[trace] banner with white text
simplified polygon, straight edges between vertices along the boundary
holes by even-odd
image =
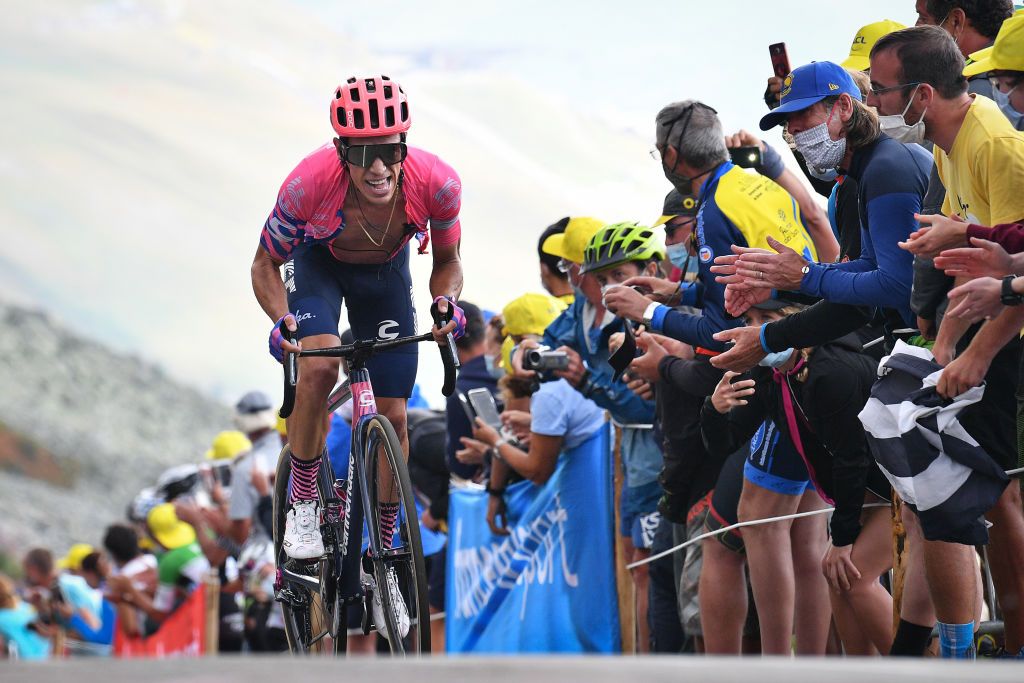
[[[524,480],[508,487],[506,495],[510,536],[492,535],[486,521],[488,495],[480,489],[453,488],[450,498],[446,607],[446,644],[450,653],[618,652],[620,640],[613,546],[612,468],[607,427],[581,445],[560,455],[555,473],[543,487]]]

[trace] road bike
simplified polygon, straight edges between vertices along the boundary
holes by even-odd
[[[372,627],[383,628],[393,655],[430,653],[430,631],[426,573],[420,537],[419,516],[402,446],[389,419],[378,413],[367,361],[377,353],[415,343],[434,341],[433,333],[387,340],[356,341],[352,344],[290,353],[285,355],[285,393],[280,415],[287,418],[292,410],[298,378],[298,357],[337,357],[347,360],[350,377],[331,392],[326,407],[328,416],[352,397],[353,404],[351,456],[346,477],[338,479],[327,457],[322,460],[317,484],[325,555],[311,560],[289,559],[282,547],[288,503],[291,460],[288,448],[283,449],[277,468],[273,496],[273,536],[277,570],[274,597],[282,603],[286,635],[292,653],[339,654],[346,652],[347,611],[350,606],[363,604],[362,633],[369,634]],[[453,393],[458,362],[452,334],[440,348],[444,370],[444,396]],[[383,547],[380,503],[398,503],[399,509],[392,547]],[[402,634],[393,593],[388,589],[389,581],[396,582],[410,619],[408,634]],[[378,591],[386,624],[371,624],[373,591]],[[434,305],[432,313],[438,328],[447,323]],[[281,334],[294,343],[294,335],[282,325]]]

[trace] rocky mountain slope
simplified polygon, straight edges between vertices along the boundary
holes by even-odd
[[[230,426],[230,409],[169,378],[159,367],[133,356],[113,352],[102,344],[74,334],[46,314],[0,301],[0,499],[3,503],[0,518],[0,549],[18,555],[31,544],[43,544],[61,554],[72,541],[100,542],[105,525],[121,517],[130,498],[169,465],[200,461],[213,435]]]

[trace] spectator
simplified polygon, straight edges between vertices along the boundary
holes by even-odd
[[[22,564],[25,580],[30,590],[28,599],[45,623],[56,623],[66,626],[76,617],[90,629],[100,629],[101,596],[88,585],[84,578],[67,572],[56,573],[53,557],[49,550],[41,548],[34,548],[27,552]],[[77,561],[79,570],[81,560],[84,556],[78,556],[85,544],[78,544],[78,552],[70,558],[72,562]]]
[[[269,497],[261,494],[262,480],[275,475],[281,450],[279,434],[275,430],[277,415],[271,398],[262,391],[249,391],[236,403],[233,421],[238,430],[228,443],[224,444],[226,453],[232,460],[232,488],[228,511],[229,526],[227,536],[232,543],[240,546],[249,541],[270,539],[272,534],[272,506]],[[261,515],[261,510],[271,513]],[[239,551],[232,554],[239,555]]]
[[[783,351],[769,367],[756,367],[751,378],[734,381],[738,375],[728,371],[702,410],[702,432],[713,453],[731,453],[757,431],[756,443],[763,443],[764,419],[770,433],[779,431],[786,448],[777,448],[773,459],[758,457],[760,450],[752,445],[745,469],[739,516],[740,520],[772,517],[795,513],[797,500],[788,507],[769,508],[761,504],[768,493],[775,492],[774,498],[791,498],[804,484],[810,494],[836,504],[831,520],[831,545],[823,559],[819,548],[814,562],[829,580],[834,614],[848,654],[889,653],[892,640],[892,601],[876,579],[891,566],[890,514],[884,510],[862,510],[864,502],[888,501],[889,485],[871,458],[859,416],[876,376],[876,363],[861,353],[859,341],[851,335],[813,349]],[[763,638],[771,628],[760,597],[768,594],[776,601],[786,585],[792,586],[793,566],[776,576],[768,593],[758,571],[779,561],[769,551],[754,555],[758,543],[769,539],[778,550],[789,545],[788,535],[781,535],[785,525],[775,524],[743,529],[754,593],[758,603]],[[746,312],[750,325],[782,317],[793,309],[779,308],[784,302],[772,299]],[[788,470],[800,475],[785,474],[787,452],[797,459]],[[793,538],[794,566],[802,549]],[[798,609],[811,606],[797,598]]]
[[[575,298],[572,284],[570,283],[568,274],[561,269],[558,257],[550,253],[544,251],[544,244],[551,235],[563,234],[570,220],[570,217],[564,217],[544,230],[538,242],[538,252],[541,283],[544,289],[551,295],[562,300],[567,305],[571,305]]]
[[[49,628],[41,622],[35,609],[18,598],[15,592],[13,583],[8,576],[0,573],[0,646],[13,647],[12,653],[22,660],[44,660],[50,657],[51,645],[48,635]]]
[[[918,18],[917,25],[937,25],[943,28],[952,36],[965,59],[977,50],[988,49],[997,35],[1001,24],[1012,11],[1010,0],[922,0],[917,3]],[[917,326],[926,339],[934,340],[948,303],[947,293],[954,285],[953,280],[934,268],[930,256],[918,254],[914,260],[914,281],[911,305],[918,318]],[[928,215],[939,213],[946,195],[946,189],[939,177],[937,166],[933,166],[921,213]],[[968,92],[994,99],[998,91],[994,89],[986,74],[972,69],[967,82]],[[900,127],[892,132],[912,130],[905,126],[907,111],[902,119],[894,116],[884,117]],[[931,142],[924,141],[925,145],[931,150]]]
[[[942,209],[945,215],[956,214],[963,223],[943,221],[944,229],[924,227],[909,237],[904,247],[913,253],[932,256],[947,247],[964,245],[967,222],[991,225],[1024,219],[1024,198],[1018,189],[1024,185],[1024,137],[1015,131],[993,101],[968,94],[963,71],[963,58],[948,33],[926,25],[893,33],[877,43],[871,55],[876,104],[883,115],[900,107],[900,84],[917,83],[906,107],[921,124],[921,136],[935,143],[935,163],[947,194]],[[959,416],[962,425],[1004,470],[1016,464],[1014,396],[1017,388],[1020,351],[1019,332],[1024,318],[1017,309],[1011,309],[981,326],[971,327],[969,321],[945,316],[932,351],[937,362],[946,366],[936,388],[941,395],[951,398],[986,379],[986,388],[981,401],[965,409]],[[973,593],[976,579],[973,552],[971,547],[928,539],[924,547],[931,591],[940,624],[940,641],[945,656],[972,656],[973,647],[961,645],[973,627],[973,613],[960,597]],[[1024,552],[1024,521],[1018,487],[1007,487],[996,506],[987,514],[993,525],[989,555],[993,577],[1004,609],[1007,649],[1014,653],[1024,647],[1024,611],[1019,603],[1024,593],[1024,579],[1017,560]],[[926,215],[921,222],[934,223]]]
[[[860,93],[847,71],[829,62],[817,62],[795,69],[781,106],[761,120],[762,129],[785,123],[812,166],[823,169],[844,167],[858,181],[862,236],[860,259],[836,264],[818,264],[773,240],[772,251],[733,247],[736,256],[720,257],[714,269],[729,286],[727,294],[730,313],[740,316],[752,303],[769,297],[771,288],[798,292],[825,300],[799,313],[761,327],[745,327],[718,334],[719,341],[735,341],[734,347],[711,362],[717,367],[744,372],[772,352],[816,346],[859,329],[871,320],[874,308],[889,308],[904,325],[911,325],[915,319],[909,307],[913,260],[896,245],[916,228],[914,215],[920,208],[931,160],[921,147],[897,143],[879,132],[875,112],[860,102]]]
[[[173,503],[163,503],[155,507],[148,513],[147,522],[150,536],[163,551],[158,557],[158,586],[155,595],[152,599],[129,581],[120,587],[124,591],[121,596],[122,600],[143,610],[152,621],[160,625],[195,589],[201,586],[210,569],[210,564],[196,540],[196,533],[192,526],[178,518]]]
[[[145,613],[130,604],[122,604],[119,597],[128,590],[126,586],[131,585],[140,591],[150,596],[155,594],[157,582],[157,560],[152,554],[144,553],[140,550],[138,535],[134,528],[125,525],[115,524],[108,527],[104,536],[103,545],[113,561],[112,575],[107,579],[108,596],[117,606],[117,617],[122,631],[129,636],[146,635]]]
[[[457,458],[455,452],[461,448],[461,439],[472,435],[472,426],[461,406],[460,394],[464,395],[473,389],[485,388],[493,394],[497,394],[497,380],[488,369],[486,355],[486,337],[487,331],[480,308],[464,300],[459,302],[466,315],[466,330],[464,336],[456,341],[456,349],[461,367],[456,384],[456,390],[446,401],[447,440],[446,457],[449,471],[462,479],[474,480],[480,472],[480,466],[462,464]]]

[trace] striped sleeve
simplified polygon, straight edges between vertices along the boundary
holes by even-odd
[[[462,188],[460,178],[453,168],[438,157],[431,169],[429,181],[429,195],[428,203],[431,241],[437,246],[444,246],[457,243],[461,236],[460,216]]]
[[[285,262],[295,247],[303,241],[305,232],[304,227],[308,218],[308,206],[312,190],[309,186],[313,179],[308,170],[308,165],[304,159],[286,179],[280,189],[276,203],[262,230],[260,241],[261,247],[276,260]]]

